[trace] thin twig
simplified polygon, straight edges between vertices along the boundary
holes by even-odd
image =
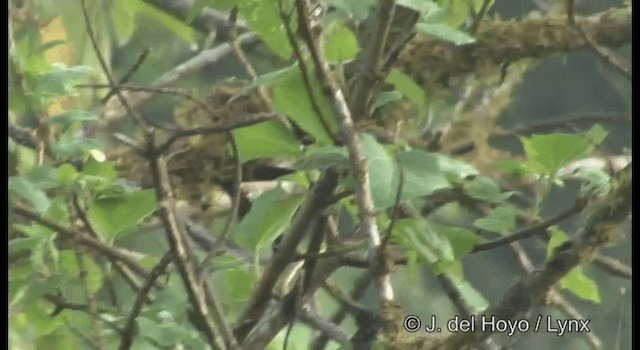
[[[301,48],[291,27],[291,20],[292,14],[284,11],[282,0],[278,1],[280,18],[284,24],[285,32],[290,45],[291,45],[299,67],[303,84],[307,92],[312,110],[314,111],[326,134],[330,136],[335,145],[338,141],[332,131],[326,116],[325,116],[320,107],[317,96],[313,88],[311,81],[310,72]]]
[[[250,301],[240,317],[240,321],[235,330],[236,336],[242,341],[256,325],[265,312],[272,294],[272,290],[287,265],[292,261],[293,253],[314,220],[325,208],[329,204],[327,201],[337,184],[337,174],[328,170],[317,182],[313,190],[300,207],[292,221],[291,226],[283,238],[271,262],[264,271],[252,294]]]
[[[223,121],[210,126],[200,127],[189,129],[176,129],[174,133],[165,141],[157,147],[157,152],[162,153],[166,152],[173,143],[182,138],[198,135],[205,135],[232,131],[232,130],[276,119],[279,115],[276,113],[255,113],[236,116],[230,120]]]
[[[572,207],[557,215],[507,236],[501,237],[493,240],[478,244],[473,248],[470,254],[493,249],[502,246],[539,234],[544,233],[547,228],[555,224],[581,212],[584,206],[577,202]]]
[[[349,300],[356,302],[361,299],[371,282],[371,276],[368,274],[362,274],[353,284],[349,298]],[[325,349],[330,338],[325,334],[321,334],[309,345],[309,349],[314,350],[318,350]],[[347,306],[343,305],[330,317],[330,321],[334,324],[341,324],[349,312]]]
[[[100,99],[100,103],[103,104],[107,102],[115,93],[115,90],[120,86],[127,83],[130,79],[138,70],[142,65],[148,56],[150,51],[148,48],[143,50],[143,52],[139,55],[137,60],[134,64],[118,81],[112,88],[104,97]]]
[[[385,78],[380,70],[384,66],[385,50],[390,31],[392,21],[395,14],[395,0],[381,0],[375,14],[374,26],[375,30],[374,35],[368,41],[369,45],[363,49],[365,52],[365,58],[354,86],[351,104],[353,109],[352,113],[355,118],[359,119],[363,119],[367,117],[368,110],[373,100],[373,95],[376,89]]]
[[[588,43],[591,48],[600,58],[613,67],[620,73],[630,81],[633,77],[628,64],[621,61],[614,53],[599,45],[590,33],[588,33],[580,23],[575,21],[574,12],[574,0],[566,0],[567,12],[567,17],[569,24],[576,28],[580,33],[584,40]]]
[[[225,346],[232,349],[238,349],[238,344],[229,327],[223,315],[219,302],[215,296],[207,280],[203,280],[199,278],[189,236],[184,226],[179,220],[175,206],[173,193],[165,160],[157,147],[154,133],[147,133],[147,144],[146,148],[159,207],[159,213],[175,263],[181,277],[195,316],[194,322],[198,323],[205,336],[209,345],[214,349],[222,348],[218,341],[218,333],[222,336]]]
[[[212,49],[202,51],[201,53],[177,66],[164,74],[150,85],[151,88],[162,88],[173,85],[182,79],[199,71],[206,66],[215,64],[234,52],[230,44],[223,44]],[[104,120],[108,123],[116,121],[120,119],[126,115],[127,110],[122,108],[122,104],[115,100],[115,104],[108,103],[104,110]],[[152,92],[145,92],[141,91],[131,94],[127,94],[128,102],[131,107],[138,107],[151,99],[155,94]],[[257,35],[252,33],[246,33],[238,37],[239,43],[243,45],[254,42],[258,39]]]
[[[585,317],[565,298],[553,287],[548,294],[548,300],[550,305],[554,305],[560,309],[565,315],[572,319],[585,319]],[[535,268],[529,256],[522,246],[517,242],[516,242],[509,245],[509,246],[515,257],[518,264],[524,272],[528,275],[534,272]],[[590,345],[595,349],[600,349],[602,343],[599,338],[592,332],[584,332]]]
[[[137,333],[136,324],[136,319],[140,313],[144,304],[147,300],[147,295],[157,279],[161,276],[172,261],[172,257],[171,253],[166,253],[151,271],[150,274],[144,284],[140,289],[133,304],[126,323],[120,338],[120,344],[118,348],[120,350],[129,350]]]
[[[101,350],[105,349],[104,339],[101,333],[102,328],[100,325],[100,318],[98,314],[98,308],[94,293],[90,289],[88,278],[88,273],[85,264],[84,257],[76,240],[73,240],[75,257],[77,262],[79,273],[79,277],[87,302],[88,309],[91,316],[92,323],[94,330],[95,342],[96,348]]]
[[[109,246],[98,240],[74,229],[65,227],[49,219],[43,217],[36,212],[20,205],[16,205],[12,209],[14,213],[36,222],[50,229],[71,239],[77,239],[79,243],[89,246],[98,252],[104,255],[121,262],[139,275],[145,278],[149,277],[149,272],[135,262],[132,258],[130,253],[125,251],[120,248]]]
[[[83,17],[85,23],[85,27],[95,54],[102,69],[107,79],[109,84],[112,88],[115,86],[115,82],[110,73],[109,68],[97,42],[90,19],[87,7],[86,0],[80,0],[82,9]],[[133,108],[131,107],[126,99],[118,89],[115,89],[114,92],[125,109],[127,113],[131,116],[140,127],[144,129],[146,124],[140,115],[134,112]]]
[[[229,42],[236,56],[253,82],[258,78],[258,74],[244,52],[238,39],[237,21],[238,7],[236,6],[230,11],[229,18],[229,35],[230,39]],[[273,109],[272,101],[263,85],[258,86],[259,95],[266,105]]]
[[[575,124],[579,124],[602,123],[620,125],[631,125],[631,117],[611,115],[589,115],[587,116],[574,117],[558,120],[553,120],[529,124],[514,128],[507,132],[511,134],[527,134],[529,133],[553,130],[559,128],[568,128]]]
[[[392,234],[394,225],[397,219],[405,180],[404,169],[397,155],[393,158],[395,158],[395,162],[398,169],[399,175],[399,180],[398,185],[396,189],[396,195],[392,209],[392,213],[388,227],[383,239],[380,249],[383,254]]]
[[[593,261],[593,264],[599,268],[613,275],[628,279],[632,279],[632,268],[623,262],[613,258],[600,254],[598,254]]]
[[[367,161],[362,150],[359,138],[356,133],[351,112],[344,95],[337,80],[331,71],[328,63],[324,60],[321,46],[318,42],[318,33],[313,33],[308,18],[310,14],[310,4],[308,0],[296,0],[296,6],[300,23],[298,30],[302,35],[309,49],[317,71],[322,82],[326,88],[324,92],[332,101],[341,129],[344,141],[348,150],[352,173],[357,180],[356,191],[356,200],[362,227],[368,238],[368,254],[371,262],[370,271],[375,278],[378,285],[380,296],[383,301],[393,301],[394,295],[390,278],[384,262],[384,255],[381,255],[379,249],[381,244],[380,235],[376,220],[373,199],[370,189]],[[365,104],[369,102],[361,99],[360,103]],[[389,14],[381,13],[381,18]],[[364,110],[365,106],[361,105],[359,109]],[[381,5],[381,12],[385,7]],[[388,5],[389,1],[382,2]],[[388,32],[388,27],[384,31]],[[384,40],[384,36],[380,39]]]

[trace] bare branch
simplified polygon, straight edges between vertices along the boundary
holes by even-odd
[[[356,199],[362,227],[368,238],[369,247],[368,248],[369,258],[371,262],[370,270],[378,285],[380,296],[383,301],[392,301],[394,297],[392,286],[384,261],[384,255],[381,255],[379,250],[381,243],[380,235],[376,220],[373,199],[370,189],[370,182],[366,157],[364,156],[349,107],[340,86],[323,57],[322,48],[317,41],[319,33],[313,33],[308,18],[310,14],[310,4],[305,0],[296,0],[296,6],[300,23],[299,30],[307,44],[319,76],[326,89],[327,97],[334,102],[334,107],[345,143],[348,150],[352,171],[357,180],[356,193]]]
[[[139,290],[128,317],[124,328],[121,335],[121,340],[118,349],[121,350],[129,350],[137,333],[136,326],[136,319],[140,313],[147,298],[147,295],[155,282],[164,272],[168,266],[172,261],[172,257],[170,253],[166,253],[151,271],[149,276],[140,290]]]

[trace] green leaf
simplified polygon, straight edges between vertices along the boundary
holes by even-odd
[[[414,10],[424,16],[435,11],[441,10],[441,9],[436,2],[427,0],[398,0],[397,4]]]
[[[240,17],[246,21],[250,29],[258,34],[263,42],[276,54],[282,58],[287,59],[292,55],[292,49],[288,41],[285,30],[279,15],[276,1],[270,0],[246,0],[238,3]],[[295,33],[296,27],[296,21],[292,20],[292,29]]]
[[[475,38],[466,33],[456,29],[444,24],[432,23],[416,23],[416,28],[427,34],[434,36],[441,39],[449,41],[457,45],[463,45],[473,43],[475,42]]]
[[[185,327],[175,324],[175,322],[161,320],[157,322],[149,318],[140,315],[137,319],[140,334],[144,334],[146,338],[151,339],[164,347],[171,347],[189,337],[190,333]]]
[[[237,129],[233,131],[235,136],[241,161],[244,162],[254,159],[275,157],[282,156],[299,156],[302,152],[298,140],[293,136],[289,130],[276,121],[270,121],[243,128]]]
[[[69,95],[70,92],[74,83],[83,78],[93,71],[89,66],[79,66],[67,67],[62,63],[54,63],[52,66],[52,71],[45,73],[40,77],[39,86],[39,92],[42,96],[49,97],[56,97]]]
[[[559,282],[561,288],[569,290],[571,292],[579,298],[597,303],[601,302],[598,285],[590,278],[585,274],[581,266],[577,266],[564,276]]]
[[[256,79],[242,88],[240,95],[247,94],[250,90],[254,89],[259,86],[268,87],[291,78],[300,73],[298,64],[296,61],[293,65],[261,75]]]
[[[76,170],[74,166],[68,163],[65,163],[58,167],[56,172],[57,180],[64,186],[71,186],[75,182],[79,175],[78,171]]]
[[[446,236],[450,243],[453,249],[453,254],[454,260],[458,261],[459,260],[470,252],[476,244],[486,241],[481,237],[467,229],[466,228],[432,224],[437,231],[438,232]]]
[[[358,43],[354,34],[346,27],[340,24],[334,23],[323,33],[325,34],[324,47],[325,58],[332,62],[343,62],[354,59],[359,50]]]
[[[525,166],[531,171],[550,176],[554,174],[559,170],[570,162],[585,156],[592,151],[595,144],[592,141],[581,135],[575,134],[556,133],[548,135],[535,135],[528,138],[522,137],[521,139],[527,159]],[[598,131],[594,131],[593,137],[598,138],[601,136]]]
[[[395,203],[396,193],[398,186],[399,177],[398,176],[397,165],[394,159],[390,156],[382,145],[378,143],[374,137],[368,134],[361,134],[361,143],[363,152],[367,159],[369,179],[370,181],[370,190],[375,204],[375,208],[379,209],[389,207]]]
[[[82,267],[86,273],[86,281],[89,292],[94,293],[98,292],[102,286],[103,280],[103,275],[99,266],[87,255],[82,255]],[[75,277],[80,275],[80,267],[78,264],[78,258],[77,254],[69,250],[65,250],[60,253],[60,267],[64,270],[64,274],[69,277]]]
[[[559,247],[563,243],[569,239],[569,237],[564,231],[560,229],[556,226],[551,226],[546,230],[551,235],[547,244],[546,255],[548,261],[553,255],[555,248]]]
[[[510,205],[501,205],[490,212],[486,217],[475,220],[473,224],[476,227],[486,231],[499,233],[504,235],[513,231],[516,226],[516,211],[514,207]]]
[[[126,0],[116,0],[110,11],[112,21],[117,42],[121,46],[127,44],[133,35],[135,28],[135,18],[136,11],[134,1]]]
[[[75,139],[68,141],[60,141],[52,145],[52,152],[56,155],[64,159],[68,159],[77,157],[80,158],[84,158],[91,151],[95,149],[99,149],[101,145],[98,140],[94,139],[80,138],[82,139]]]
[[[288,195],[282,188],[278,187],[276,189],[265,192],[254,201],[250,211],[238,226],[237,232],[234,236],[238,244],[247,249],[254,250],[261,248],[261,244],[270,244],[276,236],[282,233],[288,226],[294,214],[304,197],[300,195]]]
[[[84,165],[83,174],[93,176],[105,178],[107,180],[115,180],[117,176],[117,172],[114,162],[100,162],[91,157],[90,156]]]
[[[608,134],[607,130],[602,127],[601,125],[597,124],[593,126],[592,126],[590,130],[585,133],[585,137],[591,142],[593,146],[600,145],[604,140]]]
[[[29,202],[37,212],[42,213],[47,211],[51,204],[50,200],[46,194],[31,182],[23,178],[17,177],[10,177],[8,185],[9,192]]]
[[[397,236],[404,248],[409,251],[416,251],[419,257],[424,261],[436,268],[438,263],[455,262],[455,256],[453,248],[450,241],[445,235],[438,231],[440,225],[435,225],[423,219],[403,219],[396,221]]]
[[[352,18],[357,21],[363,20],[368,16],[370,11],[373,6],[377,3],[376,0],[360,0],[356,1],[350,0],[330,0],[330,3],[339,11],[344,13],[345,17]]]
[[[470,283],[465,280],[458,279],[457,277],[453,277],[456,283],[457,288],[460,293],[463,300],[468,304],[472,306],[475,312],[480,312],[488,308],[489,304],[488,302],[479,291],[474,288]]]
[[[334,167],[339,171],[348,169],[349,165],[348,152],[344,147],[328,146],[324,146],[322,147],[311,147],[305,156],[303,157],[294,165],[295,169],[304,171],[315,170],[323,171],[330,168]]]
[[[216,0],[195,0],[192,4],[190,9],[189,10],[185,19],[187,23],[191,23],[202,11],[206,6],[212,7],[216,4]]]
[[[495,203],[503,202],[511,196],[515,192],[510,192],[502,193],[500,188],[498,184],[493,180],[487,177],[482,176],[478,176],[471,181],[465,185],[466,190],[469,196],[479,200],[488,202]]]
[[[273,91],[273,101],[275,110],[291,118],[305,131],[312,135],[320,145],[328,145],[333,144],[332,138],[325,128],[312,106],[312,101],[309,96],[309,92],[305,86],[301,73],[299,72],[275,84]],[[336,120],[331,105],[323,95],[319,93],[322,89],[320,84],[312,75],[310,83],[315,99],[329,129],[329,132],[335,132],[337,128]]]
[[[157,207],[155,191],[152,189],[147,189],[126,193],[119,197],[109,198],[98,198],[94,200],[88,212],[89,219],[99,233],[104,236],[110,238],[128,229],[134,228],[139,222],[154,212]]]
[[[186,41],[191,45],[195,45],[196,43],[197,32],[189,25],[169,14],[144,1],[136,1],[130,1],[135,7],[131,10],[149,17],[157,21],[169,29],[179,37]]]
[[[396,90],[398,91],[408,98],[417,108],[419,114],[423,114],[426,110],[427,104],[425,96],[425,91],[410,77],[397,69],[393,69],[387,77],[387,82],[394,85]]]
[[[227,303],[231,304],[242,305],[248,301],[251,295],[252,289],[256,282],[255,275],[243,269],[235,268],[231,269],[228,269],[223,272],[221,278],[219,285],[223,287],[221,291],[222,293],[222,298]]]
[[[479,171],[467,164],[437,153],[431,153],[419,150],[412,150],[398,154],[399,162],[403,167],[404,182],[402,195],[402,199],[406,200],[428,195],[439,189],[451,188],[451,179],[463,179],[469,176],[477,175]]]
[[[398,91],[386,91],[384,92],[380,92],[376,97],[372,105],[372,109],[376,109],[380,107],[390,103],[401,99],[403,94]]]
[[[75,122],[82,122],[97,121],[100,119],[95,114],[85,111],[74,110],[68,111],[55,115],[50,118],[50,121],[63,130],[71,127]]]

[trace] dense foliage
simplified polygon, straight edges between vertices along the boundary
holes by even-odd
[[[585,4],[547,5],[512,19],[500,19],[500,1],[343,0],[11,1],[9,30],[9,340],[11,349],[198,349],[327,348],[470,349],[566,347],[619,349],[630,346],[630,331],[623,324],[631,276],[629,235],[631,168],[629,124],[630,76],[627,57],[631,36],[631,7],[601,2],[604,8],[592,9]],[[593,60],[589,74],[606,76],[622,106],[611,116],[589,107],[569,111],[578,117],[521,122],[514,128],[503,121],[523,95],[517,90],[552,53],[569,57],[573,51],[587,52]],[[444,331],[448,320],[471,319],[480,328],[482,314],[522,327],[514,334],[504,331],[425,333],[433,315]],[[559,337],[559,320],[575,320],[576,329]],[[407,331],[421,317],[421,331]],[[542,82],[535,89],[553,89],[553,83]],[[544,331],[533,332],[542,319]]]

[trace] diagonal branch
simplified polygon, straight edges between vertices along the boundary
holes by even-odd
[[[384,255],[380,251],[381,241],[379,229],[377,225],[372,194],[371,195],[367,160],[363,153],[359,138],[356,133],[351,112],[339,83],[324,58],[322,48],[318,41],[319,32],[314,33],[309,22],[310,11],[311,7],[308,0],[296,0],[296,6],[300,23],[299,30],[309,49],[318,74],[325,87],[325,93],[329,99],[333,101],[333,106],[337,116],[344,142],[347,148],[352,172],[357,180],[355,193],[361,225],[368,239],[368,256],[370,260],[370,270],[378,285],[380,296],[383,301],[392,301],[394,296],[390,278],[384,259]],[[364,111],[364,106],[359,108]]]

